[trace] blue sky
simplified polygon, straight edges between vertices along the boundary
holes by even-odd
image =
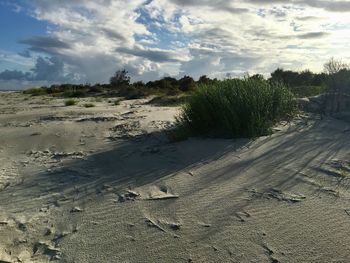
[[[26,48],[21,44],[18,41],[25,38],[28,38],[34,35],[46,35],[49,24],[45,21],[40,21],[33,17],[28,14],[28,7],[19,1],[18,0],[18,5],[13,5],[14,1],[10,2],[6,1],[0,1],[0,30],[1,34],[0,49],[9,52],[23,52]]]
[[[332,57],[341,58],[346,62],[350,59],[350,1],[338,0],[267,0],[263,1],[251,0],[105,0],[62,0],[58,1],[38,0],[0,0],[0,89],[10,89],[69,82],[78,83],[105,83],[116,70],[126,68],[134,81],[141,80],[146,81],[170,75],[176,77],[191,75],[195,78],[205,74],[212,77],[241,76],[246,73],[259,73],[267,75],[278,67],[295,70],[309,69],[321,72],[323,64]]]

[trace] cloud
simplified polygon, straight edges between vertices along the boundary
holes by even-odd
[[[348,1],[326,0],[264,0],[264,4],[290,4],[306,6],[322,9],[332,12],[350,12],[350,2]],[[248,2],[261,5],[263,1],[259,0],[247,0],[247,2]]]
[[[310,32],[308,33],[301,34],[297,36],[300,39],[315,39],[322,38],[330,35],[329,34],[328,32]]]
[[[6,70],[0,73],[0,80],[14,80],[37,81],[56,81],[60,82],[65,81],[73,81],[73,79],[69,79],[69,75],[65,74],[64,69],[64,64],[59,58],[55,57],[48,57],[44,58],[39,56],[36,61],[35,66],[31,70],[26,72],[15,70]]]
[[[26,58],[30,58],[31,56],[31,54],[29,50],[25,50],[23,51],[18,53],[18,55],[19,55]]]
[[[166,75],[181,76],[185,74],[197,77],[204,74],[222,78],[227,73],[239,74],[243,72],[262,73],[281,65],[289,69],[303,69],[320,70],[324,60],[334,56],[350,57],[350,17],[337,12],[350,12],[350,1],[310,0],[246,0],[127,0],[65,0],[59,1],[33,0],[30,13],[35,19],[47,21],[50,25],[46,36],[33,36],[19,41],[28,49],[0,62],[3,80],[11,78],[24,81],[85,82],[106,82],[117,69],[127,68],[133,79],[146,81]],[[16,67],[16,61],[23,61]],[[28,66],[28,59],[33,62]]]
[[[55,57],[45,58],[39,57],[34,68],[32,70],[34,77],[35,80],[44,80],[57,81],[65,79],[64,74],[64,64],[59,58]]]
[[[130,48],[125,48],[121,47],[116,49],[117,52],[123,53],[135,56],[144,58],[154,62],[161,62],[159,63],[168,62],[174,62],[183,61],[184,59],[176,53],[172,51],[169,51],[157,49],[144,49],[136,47]]]
[[[35,36],[27,39],[20,40],[19,43],[31,46],[29,48],[30,51],[39,52],[50,54],[56,54],[60,52],[60,50],[65,49],[70,49],[70,45],[54,37]]]
[[[2,72],[0,72],[0,80],[31,80],[31,76],[29,72],[24,73],[24,72],[16,70],[6,70]]]

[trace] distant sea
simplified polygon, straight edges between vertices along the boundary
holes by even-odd
[[[18,92],[18,90],[0,90],[0,93],[5,93]]]

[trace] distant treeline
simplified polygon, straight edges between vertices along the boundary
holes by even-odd
[[[145,83],[141,81],[131,83],[127,70],[118,70],[110,79],[109,84],[63,84],[26,90],[24,93],[35,95],[50,94],[54,94],[61,95],[65,97],[72,97],[87,96],[88,94],[103,93],[113,94],[118,96],[122,96],[130,99],[137,98],[153,94],[160,95],[167,95],[171,96],[180,94],[189,93],[193,91],[202,84],[214,84],[222,81],[215,78],[213,79],[205,75],[201,76],[196,82],[191,76],[185,76],[179,79],[171,77],[165,77],[161,79]],[[305,70],[300,72],[281,69],[280,67],[271,73],[271,77],[266,80],[270,82],[276,82],[284,84],[295,96],[299,97],[314,96],[329,91],[350,93],[350,70],[348,65],[338,60],[332,59],[324,65],[324,72],[320,73],[314,73],[309,70]],[[257,74],[252,76],[247,76],[244,78],[259,79],[266,79],[261,75]]]

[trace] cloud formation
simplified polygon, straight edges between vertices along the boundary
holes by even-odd
[[[350,15],[350,1],[310,0],[246,0],[131,0],[127,1],[119,0],[66,0],[58,1],[32,0],[32,8],[28,11],[36,19],[46,21],[52,25],[46,36],[33,36],[19,40],[25,49],[20,54],[24,58],[33,60],[31,70],[24,70],[20,65],[13,70],[5,70],[0,73],[0,89],[2,80],[48,81],[53,82],[106,82],[115,70],[126,68],[132,75],[132,79],[146,81],[166,75],[180,77],[185,74],[197,77],[204,74],[217,77],[223,77],[228,73],[239,75],[245,72],[268,74],[278,66],[298,70],[309,68],[313,70],[320,70],[323,63],[332,56],[350,58]]]

